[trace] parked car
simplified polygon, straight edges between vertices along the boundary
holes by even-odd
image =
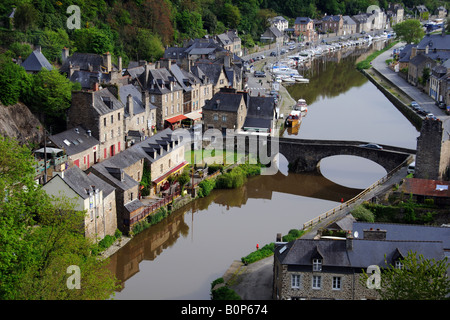
[[[270,54],[270,56],[276,56],[277,55],[275,51],[272,51]]]
[[[410,105],[414,110],[418,110],[417,109],[419,106],[417,102],[416,101],[412,101]]]
[[[265,77],[266,75],[264,71],[255,71],[254,74],[255,77]]]
[[[421,115],[427,115],[429,112],[426,111],[420,107],[419,106],[416,110],[417,113]]]
[[[426,115],[426,119],[437,120],[436,116],[434,114],[430,113],[429,113]]]
[[[377,144],[373,144],[371,143],[369,144],[365,144],[359,145],[359,147],[363,147],[368,148],[382,150],[383,148],[383,147]]]

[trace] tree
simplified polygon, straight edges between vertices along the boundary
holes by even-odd
[[[162,57],[164,53],[164,48],[160,39],[157,35],[153,34],[150,30],[144,29],[139,29],[137,33],[135,46],[136,50],[137,57],[139,60],[156,61]]]
[[[420,42],[423,38],[425,34],[423,30],[422,26],[419,20],[410,19],[403,22],[396,24],[392,29],[396,32],[397,38],[407,43],[416,43]]]
[[[39,44],[42,48],[42,52],[47,59],[51,61],[55,61],[61,58],[61,50],[65,47],[70,47],[71,43],[68,35],[64,29],[50,30],[46,29],[42,34],[39,39]]]
[[[76,29],[73,33],[73,42],[77,52],[101,54],[108,52],[112,52],[114,48],[113,47],[113,42],[110,36],[107,31],[95,27],[86,28]]]
[[[37,299],[41,300],[56,299],[108,299],[116,288],[116,280],[106,267],[107,260],[101,261],[90,253],[94,242],[85,238],[79,227],[83,225],[85,213],[73,210],[73,202],[69,199],[49,197],[34,180],[34,160],[29,150],[12,139],[0,137],[0,196],[3,200],[0,204],[0,270],[0,299]],[[70,290],[67,285],[68,276],[67,268],[72,265],[79,266],[81,273],[80,281],[81,289]]]
[[[45,117],[48,122],[59,123],[65,123],[65,111],[71,106],[71,90],[80,89],[80,83],[73,83],[63,75],[56,69],[48,70],[43,68],[41,71],[33,75],[31,88],[28,95],[27,93],[22,101],[29,107],[32,112],[39,114]]]
[[[450,293],[450,280],[447,276],[447,269],[449,265],[447,257],[437,261],[434,259],[426,259],[420,254],[410,251],[406,257],[401,262],[403,267],[397,268],[391,265],[387,268],[381,269],[381,287],[379,291],[381,298],[385,300],[447,300]],[[367,278],[367,273],[362,278],[364,285]]]
[[[25,31],[31,29],[35,27],[39,18],[39,11],[35,9],[33,5],[25,2],[18,5],[14,17],[14,26],[20,30]]]
[[[8,105],[12,105],[18,102],[19,100],[30,87],[31,79],[30,75],[27,74],[24,68],[16,64],[9,60],[8,62],[0,64],[0,99],[3,104]]]

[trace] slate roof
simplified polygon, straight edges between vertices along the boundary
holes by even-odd
[[[131,213],[145,206],[139,199],[134,199],[134,200],[124,205],[125,209],[130,213]]]
[[[21,65],[26,71],[33,72],[38,72],[42,70],[42,68],[45,68],[50,71],[53,67],[48,61],[39,49],[37,49],[33,51]]]
[[[375,229],[386,230],[386,240],[405,240],[428,241],[443,241],[443,248],[450,249],[450,227],[443,227],[419,225],[410,225],[390,223],[380,223],[358,222],[353,222],[352,232],[357,231],[361,239],[363,236],[363,231],[371,228]]]
[[[139,76],[138,80],[141,84],[148,83],[146,88],[150,93],[157,94],[165,94],[182,90],[176,79],[167,68],[160,68],[158,69],[150,69],[147,75],[145,71]],[[173,84],[173,90],[171,90],[170,85],[171,81]]]
[[[118,110],[122,108],[124,108],[124,104],[120,101],[106,88],[105,88],[94,92],[94,109],[101,115],[110,113],[110,112]]]
[[[332,21],[339,22],[341,20],[342,16],[336,15],[327,15],[322,18],[322,21]]]
[[[220,111],[231,112],[237,112],[238,109],[243,98],[243,94],[223,92],[221,91],[216,93],[211,100],[208,100],[202,110]]]
[[[406,44],[404,48],[399,54],[399,62],[409,62],[410,60],[411,53],[413,48],[418,46],[415,44]]]
[[[213,63],[210,61],[197,61],[193,67],[192,66],[193,73],[197,75],[197,76],[201,73],[198,71],[196,71],[196,69],[200,69],[203,74],[207,76],[211,80],[213,84],[217,84],[218,83],[221,72],[224,72],[224,66],[221,64],[217,64]]]
[[[307,17],[297,17],[295,21],[295,24],[306,24],[310,22],[310,21],[314,21],[311,18]]]
[[[59,177],[74,191],[82,198],[86,200],[89,196],[89,190],[99,188],[97,189],[103,190],[103,197],[105,197],[111,193],[114,189],[113,187],[104,181],[93,175],[84,173],[78,166],[74,166],[64,171],[64,178]],[[49,182],[57,177],[55,175]]]
[[[249,103],[247,111],[247,116],[243,128],[263,128],[270,129],[274,115],[274,101],[273,97],[261,97],[249,96]]]
[[[144,104],[142,100],[142,93],[132,84],[127,84],[129,85],[124,85],[120,87],[119,92],[120,101],[122,102],[125,107],[125,116],[129,116],[129,112],[127,104],[127,98],[129,94],[131,94],[133,103],[133,113],[135,114],[139,114],[145,112],[145,108]],[[150,109],[154,109],[157,107],[156,106],[150,103]]]
[[[106,71],[103,65],[103,56],[98,54],[76,52],[69,56],[60,68],[60,72],[69,74],[69,70],[70,62],[73,66],[81,68],[79,70],[98,72],[104,72]],[[112,65],[113,71],[118,71],[117,67],[113,64]],[[92,68],[92,70],[89,69]]]
[[[346,240],[318,239],[320,240],[306,239],[299,239],[280,246],[275,249],[275,254],[282,264],[294,266],[311,266],[313,257],[319,253],[323,259],[322,264],[323,267],[336,267],[365,268],[371,265],[376,265],[383,267],[393,264],[399,253],[405,258],[410,251],[416,252],[423,255],[425,259],[434,259],[439,260],[444,258],[444,249],[441,241],[401,241],[371,240],[353,239],[353,249],[347,249]],[[385,262],[385,255],[386,259],[387,265]]]
[[[91,89],[93,83],[99,83],[110,82],[111,78],[110,74],[103,73],[98,71],[94,72],[92,72],[84,70],[75,70],[69,78],[71,82],[76,82],[80,83],[82,88],[89,89]]]
[[[85,129],[81,127],[70,129],[60,133],[50,136],[49,139],[60,148],[64,149],[67,155],[71,156],[85,151],[97,145],[99,145],[99,141],[94,137],[89,135]]]
[[[418,51],[419,50],[425,50],[425,49],[428,44],[429,49],[429,53],[430,52],[435,49],[438,51],[444,51],[442,50],[450,51],[450,35],[446,35],[442,36],[442,34],[431,34],[427,35],[421,40],[417,46]]]
[[[356,25],[356,22],[349,16],[343,16],[344,24],[351,25]]]

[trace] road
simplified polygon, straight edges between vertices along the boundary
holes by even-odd
[[[443,122],[444,131],[449,135],[443,137],[443,139],[450,139],[450,116],[446,115],[444,110],[437,107],[434,100],[429,96],[410,84],[387,66],[385,62],[386,60],[391,58],[394,49],[405,45],[405,43],[398,43],[397,45],[381,54],[372,61],[372,67],[386,78],[402,91],[413,100],[415,101],[426,110],[428,110]]]

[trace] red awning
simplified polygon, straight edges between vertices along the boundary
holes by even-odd
[[[180,170],[185,167],[189,163],[186,161],[184,161],[178,165],[167,172],[161,176],[152,181],[153,183],[158,184],[168,177],[170,175]]]
[[[187,117],[183,115],[177,115],[177,116],[164,120],[167,121],[171,123],[175,123],[180,121],[184,119],[187,119]]]

